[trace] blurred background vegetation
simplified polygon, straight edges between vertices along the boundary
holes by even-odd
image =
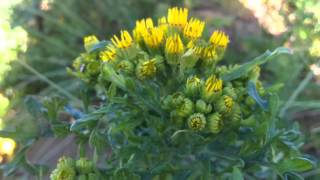
[[[266,65],[263,77],[267,86],[278,83],[281,95],[282,107],[280,114],[284,120],[284,124],[299,122],[306,135],[306,143],[302,147],[304,151],[315,157],[320,157],[320,65],[320,2],[315,0],[174,0],[61,0],[9,0],[0,2],[0,128],[4,130],[12,130],[20,133],[11,136],[18,140],[18,144],[24,144],[32,140],[38,139],[39,135],[44,135],[43,128],[46,124],[37,116],[32,107],[37,106],[35,99],[59,95],[64,96],[77,107],[77,100],[80,95],[79,89],[83,89],[83,83],[67,73],[66,69],[83,49],[82,44],[82,37],[93,33],[101,39],[109,39],[112,35],[122,29],[131,29],[134,25],[136,20],[145,17],[151,17],[155,18],[165,15],[168,8],[176,5],[188,7],[193,15],[205,19],[210,30],[217,29],[222,29],[230,35],[231,43],[226,55],[224,63],[233,62],[240,63],[247,61],[269,49],[273,49],[279,46],[289,47],[293,51],[293,55],[275,59]],[[10,139],[1,138],[0,147],[6,147],[7,151],[0,150],[0,161],[4,163],[9,161],[15,145]],[[320,166],[314,170],[302,175],[310,179],[320,179]],[[1,133],[4,138],[7,134]]]

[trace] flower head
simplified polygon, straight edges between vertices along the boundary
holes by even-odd
[[[139,42],[143,40],[143,35],[147,30],[152,28],[154,27],[153,22],[151,18],[146,18],[148,19],[144,19],[136,21],[136,25],[133,31],[133,36],[135,40],[135,41]]]
[[[214,31],[211,36],[209,42],[210,40],[210,43],[216,47],[220,47],[224,49],[226,48],[229,42],[229,38],[224,32],[220,31]]]
[[[191,76],[187,79],[186,86],[186,94],[191,95],[189,96],[193,96],[195,95],[199,92],[201,84],[201,80],[196,76]]]
[[[170,8],[168,11],[168,16],[167,18],[170,25],[182,28],[186,25],[188,17],[188,10],[187,8],[183,8],[173,7],[175,8]]]
[[[184,46],[180,37],[178,34],[175,34],[167,38],[165,46],[165,49],[166,53],[171,54],[179,54],[183,53],[184,49]]]
[[[160,28],[152,28],[148,30],[143,33],[143,37],[144,41],[148,47],[152,48],[156,48],[160,46],[159,45],[163,42],[164,37],[164,33],[162,29]]]
[[[76,172],[74,166],[74,160],[70,158],[65,157],[61,157],[58,162],[56,169],[53,170],[50,175],[50,179],[55,180],[72,180],[75,178],[76,174]]]
[[[212,75],[206,80],[205,85],[205,90],[208,92],[218,92],[222,90],[222,80],[217,78],[216,77],[215,75]]]
[[[193,110],[193,103],[190,99],[186,98],[184,98],[181,104],[179,104],[176,110],[176,114],[180,117],[185,117],[191,114]]]
[[[201,94],[201,98],[206,101],[209,102],[211,102],[217,98],[218,98],[222,91],[223,80],[217,78],[215,75],[211,75],[206,81],[202,89]]]
[[[110,61],[114,60],[114,58],[116,55],[116,48],[112,45],[109,44],[106,48],[106,49],[100,52],[99,56],[102,61]]]
[[[121,31],[120,40],[115,34],[111,40],[115,47],[116,46],[118,48],[125,49],[131,46],[133,42],[132,38],[128,31]]]
[[[208,116],[208,130],[213,133],[218,133],[222,130],[223,124],[223,122],[220,114],[219,113],[215,113]]]
[[[206,119],[204,115],[200,113],[194,113],[196,114],[192,114],[188,119],[188,125],[190,129],[197,131],[204,129],[206,124]]]
[[[204,47],[197,41],[192,40],[187,44],[187,48],[192,49],[194,52],[194,54],[200,57],[204,57],[203,56]]]
[[[166,17],[162,17],[158,19],[158,27],[165,33],[167,30],[168,26]]]
[[[226,108],[227,106],[227,111],[230,112],[234,104],[234,103],[233,99],[229,96],[225,96],[223,97]]]
[[[234,100],[229,96],[227,95],[223,95],[217,102],[216,107],[218,112],[225,113],[230,113],[232,109],[234,104]]]
[[[201,37],[205,24],[204,22],[194,18],[191,18],[191,19],[186,25],[184,28],[183,32],[184,36],[185,36],[191,39],[196,39],[200,37]]]
[[[94,35],[91,35],[84,37],[83,42],[84,42],[84,46],[87,51],[89,51],[95,44],[99,43],[99,42],[98,38]]]
[[[156,64],[156,60],[155,59],[151,59],[151,60],[146,61],[138,64],[136,71],[136,74],[138,78],[142,80],[150,77],[154,76],[157,70]]]

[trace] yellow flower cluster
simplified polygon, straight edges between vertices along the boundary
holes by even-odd
[[[107,45],[104,51],[100,52],[100,59],[103,61],[110,61],[116,59],[116,53],[118,48],[121,51],[128,51],[132,48],[140,48],[148,51],[157,50],[165,53],[168,55],[179,55],[181,56],[190,49],[192,49],[195,55],[199,58],[203,58],[205,62],[208,59],[212,59],[216,62],[227,47],[229,42],[229,38],[223,31],[214,31],[209,39],[205,40],[201,38],[205,26],[205,22],[192,17],[188,18],[188,9],[184,8],[173,7],[169,9],[166,17],[159,18],[156,25],[151,18],[143,19],[136,21],[136,25],[131,34],[128,30],[124,30],[120,32],[120,36],[114,35],[111,39],[112,45]],[[88,47],[98,42],[97,38],[94,36],[88,36],[84,40]]]

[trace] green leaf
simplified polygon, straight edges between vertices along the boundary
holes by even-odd
[[[310,160],[306,158],[302,157],[297,157],[295,158],[289,159],[285,159],[285,160],[277,164],[276,165],[277,168],[279,172],[283,174],[283,173],[290,172],[303,172],[309,170],[310,170],[315,166],[313,162]]]
[[[273,52],[267,51],[263,54],[257,57],[253,60],[247,63],[246,63],[235,69],[231,72],[223,76],[222,79],[225,81],[230,81],[238,78],[242,76],[247,73],[255,67],[255,66],[260,65],[265,63],[271,59],[281,54],[291,54],[291,52],[288,48],[282,47],[276,48]]]
[[[103,49],[109,44],[110,44],[110,41],[103,40],[98,43],[94,45],[89,49],[89,53],[97,51]]]
[[[88,115],[73,122],[70,128],[71,131],[77,131],[81,130],[81,129],[86,127],[95,125],[98,121],[100,119],[101,115],[89,114],[91,115]]]
[[[244,180],[243,174],[242,174],[241,170],[237,167],[233,167],[233,170],[231,180]]]
[[[256,88],[256,86],[254,82],[250,81],[249,80],[247,90],[249,95],[254,99],[263,110],[267,110],[268,106],[268,102],[260,97],[260,96]]]

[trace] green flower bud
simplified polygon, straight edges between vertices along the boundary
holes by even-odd
[[[208,116],[208,130],[213,133],[218,133],[222,130],[223,126],[223,122],[220,114],[218,113],[214,113]]]
[[[57,167],[64,165],[68,166],[73,167],[75,166],[75,162],[72,158],[63,156],[64,157],[59,158],[58,162]]]
[[[86,66],[86,71],[84,71],[90,74],[90,75],[94,75],[99,73],[100,71],[100,62],[95,61],[88,63]]]
[[[80,159],[76,161],[76,167],[79,173],[81,174],[85,174],[89,173],[93,171],[93,162],[89,160],[88,160],[85,158],[80,158]]]
[[[223,89],[223,94],[230,96],[232,99],[237,99],[237,95],[235,89],[232,87],[228,86]]]
[[[117,67],[118,71],[123,72],[127,74],[129,74],[133,73],[134,69],[134,66],[132,62],[125,60],[120,61],[117,65]]]
[[[201,100],[197,100],[196,105],[196,111],[200,113],[204,113],[205,114],[211,112],[212,108],[211,104],[208,104],[204,101],[200,99]]]
[[[50,175],[50,179],[53,180],[74,180],[76,175],[76,172],[74,168],[74,162],[71,158],[63,157],[61,159],[60,157],[58,164],[57,163],[57,168],[52,171]]]
[[[259,66],[255,66],[249,73],[248,75],[249,79],[255,81],[259,79],[260,73],[261,70]]]
[[[173,102],[173,97],[172,95],[168,95],[168,96],[162,98],[161,101],[161,107],[165,110],[170,110],[174,107]]]
[[[181,92],[177,92],[173,94],[172,97],[172,103],[174,107],[176,107],[182,104],[185,98]]]
[[[139,78],[137,79],[143,80],[149,78],[154,77],[157,71],[156,62],[156,60],[154,59],[146,61],[143,62],[141,62],[137,65],[136,72],[136,76]]]
[[[182,103],[179,105],[175,111],[177,115],[177,116],[182,117],[186,117],[192,113],[193,111],[193,103],[190,99],[186,98],[184,98]]]
[[[236,123],[240,122],[242,118],[242,114],[240,106],[237,104],[235,104],[232,109],[231,113],[230,114],[231,121],[234,123]]]
[[[234,103],[233,99],[229,96],[225,95],[221,97],[217,102],[216,106],[215,106],[218,112],[223,113],[230,113],[233,107]]]
[[[221,79],[216,78],[216,76],[215,75],[211,75],[206,81],[203,87],[202,86],[201,94],[201,98],[207,102],[212,102],[220,96],[222,91],[222,83],[223,83]]]
[[[256,102],[251,96],[247,96],[245,99],[245,105],[246,105],[250,107],[254,106],[256,103]]]
[[[203,114],[199,113],[196,113],[192,115],[188,118],[188,125],[190,129],[197,131],[199,131],[205,128],[206,122],[205,116]]]
[[[185,91],[188,96],[193,96],[197,95],[200,89],[201,85],[201,80],[196,76],[190,76],[187,80],[186,87]]]

